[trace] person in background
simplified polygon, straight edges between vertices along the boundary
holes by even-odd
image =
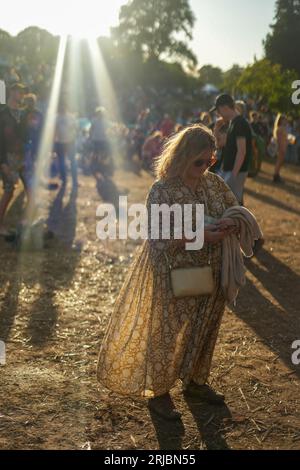
[[[248,122],[236,109],[234,100],[229,94],[221,94],[216,99],[215,105],[210,112],[216,111],[221,118],[215,128],[215,134],[217,142],[221,140],[220,130],[223,125],[228,125],[228,129],[226,137],[226,142],[223,148],[223,159],[221,171],[221,175],[232,191],[235,195],[240,204],[243,204],[243,198],[244,186],[248,173],[248,169],[250,161],[252,148],[252,135],[250,126]]]
[[[145,140],[145,135],[142,129],[137,126],[127,132],[126,142],[127,140],[127,161],[132,161],[133,158],[136,154],[141,162],[142,159],[142,150]]]
[[[212,129],[214,132],[216,139],[216,148],[217,146],[216,155],[216,161],[209,170],[214,173],[220,174],[224,156],[224,150],[226,143],[228,127],[228,123],[224,123],[224,121],[222,118],[218,118]]]
[[[106,111],[104,107],[96,108],[94,116],[91,121],[90,135],[90,139],[92,143],[93,150],[95,153],[108,152],[109,143],[108,134],[108,123],[106,115]]]
[[[37,110],[36,105],[37,97],[33,94],[29,94],[25,96],[25,109],[23,119],[23,128],[25,148],[25,176],[27,183],[28,187],[32,187],[33,184],[34,170],[35,163],[38,155],[39,146],[42,134],[43,122],[43,116],[41,112]]]
[[[66,157],[69,157],[71,162],[71,167],[72,181],[74,186],[78,186],[77,174],[76,151],[75,145],[77,130],[77,124],[74,115],[69,112],[65,100],[60,103],[56,122],[55,147],[54,147],[58,160],[58,166],[61,180],[63,185],[66,185],[67,180]]]
[[[255,134],[263,138],[266,145],[268,144],[268,140],[269,134],[268,126],[266,124],[263,120],[261,115],[256,111],[251,111],[250,114],[250,124],[252,129]]]
[[[145,109],[143,109],[138,116],[137,120],[137,124],[136,122],[138,128],[141,129],[145,136],[147,134],[151,125],[150,122],[151,116],[149,107]]]
[[[0,235],[4,236],[8,235],[8,231],[4,228],[4,218],[9,204],[12,199],[17,181],[21,178],[26,192],[28,205],[31,196],[26,183],[24,172],[24,143],[21,125],[23,114],[22,108],[25,93],[27,89],[24,85],[18,82],[10,86],[9,91],[9,95],[7,105],[2,108],[0,114],[0,171],[2,176],[4,192],[0,202]]]
[[[106,109],[103,107],[99,107],[95,109],[95,114],[91,122],[90,137],[92,144],[93,153],[91,165],[93,175],[105,173],[110,167],[110,172],[113,172],[113,163],[112,154],[111,143],[109,139],[109,122],[108,122]]]
[[[288,145],[288,133],[287,129],[288,123],[287,117],[281,114],[278,114],[274,124],[273,137],[277,144],[277,159],[273,178],[273,182],[277,184],[284,183],[284,181],[280,175],[281,169],[284,163]]]
[[[236,109],[241,116],[245,118],[246,118],[247,112],[247,107],[246,103],[242,100],[237,100],[236,102],[235,100],[235,105]]]
[[[152,170],[154,162],[161,152],[164,139],[162,133],[158,131],[156,131],[147,138],[143,146],[142,151],[142,155],[143,167],[147,170]]]
[[[161,123],[160,122],[159,130],[162,134],[163,138],[168,138],[174,131],[174,122],[170,117],[168,114],[165,114],[163,119]]]
[[[210,129],[212,128],[212,124],[213,124],[212,118],[210,114],[211,113],[206,112],[202,112],[200,115],[200,123],[201,123]]]

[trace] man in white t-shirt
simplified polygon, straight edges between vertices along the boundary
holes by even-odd
[[[57,155],[58,161],[58,168],[63,185],[67,183],[66,157],[69,157],[71,162],[71,167],[72,181],[74,186],[78,185],[77,174],[76,151],[75,145],[77,130],[77,123],[75,117],[69,112],[65,103],[61,103],[56,120],[55,145],[54,149]]]

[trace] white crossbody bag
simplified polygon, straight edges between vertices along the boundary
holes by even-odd
[[[214,284],[212,268],[209,259],[208,265],[203,267],[175,268],[169,265],[171,285],[174,297],[178,298],[202,296],[211,295],[214,289]]]
[[[209,246],[208,266],[199,267],[173,268],[166,253],[164,252],[170,274],[170,280],[174,297],[178,298],[204,296],[208,296],[212,294],[214,289],[214,284],[213,273],[211,265],[211,247]]]

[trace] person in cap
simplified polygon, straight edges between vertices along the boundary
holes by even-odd
[[[229,94],[221,94],[216,99],[215,105],[210,112],[216,111],[221,118],[216,121],[215,134],[218,142],[220,129],[226,124],[228,124],[228,129],[226,139],[224,143],[223,154],[223,161],[220,174],[235,195],[240,204],[243,204],[243,195],[245,182],[248,174],[248,169],[251,157],[252,143],[252,137],[251,128],[247,120],[237,111],[234,100]]]
[[[21,83],[14,83],[9,88],[9,93],[7,105],[2,108],[0,112],[0,171],[3,182],[4,193],[0,201],[0,235],[4,236],[8,234],[4,226],[4,218],[9,204],[13,196],[15,186],[20,178],[22,179],[29,203],[30,195],[24,177],[24,144],[22,130],[22,125],[23,111],[22,109],[24,96],[27,91],[26,86]]]

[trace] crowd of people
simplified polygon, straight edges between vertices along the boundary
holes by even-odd
[[[163,103],[158,107],[151,104],[140,91],[139,98],[130,117],[130,121],[121,123],[112,121],[107,110],[100,106],[96,108],[92,116],[79,116],[69,110],[66,96],[61,96],[55,120],[55,132],[51,159],[48,173],[49,179],[58,176],[62,185],[66,185],[69,165],[73,186],[78,186],[78,169],[94,176],[98,185],[106,177],[112,177],[117,161],[129,165],[135,160],[139,165],[147,171],[153,172],[154,165],[169,137],[179,132],[188,125],[200,123],[212,130],[216,138],[217,148],[215,161],[210,170],[220,175],[232,190],[241,204],[243,203],[243,189],[247,176],[255,176],[259,170],[262,159],[266,154],[275,160],[273,184],[284,184],[280,171],[285,161],[293,155],[293,162],[300,162],[300,120],[294,122],[286,116],[280,114],[276,116],[264,105],[260,105],[249,99],[245,102],[240,100],[236,101],[228,94],[219,95],[213,108],[208,111],[199,107],[189,113],[179,112],[172,116],[163,110]],[[38,109],[39,98],[31,92],[19,80],[9,86],[7,92],[7,104],[1,106],[0,117],[0,146],[1,174],[4,190],[0,203],[0,235],[7,235],[4,219],[7,208],[13,196],[15,186],[19,178],[23,182],[29,205],[32,198],[32,190],[35,180],[35,168],[45,122],[45,113]],[[49,183],[49,189],[57,189],[57,183]]]

